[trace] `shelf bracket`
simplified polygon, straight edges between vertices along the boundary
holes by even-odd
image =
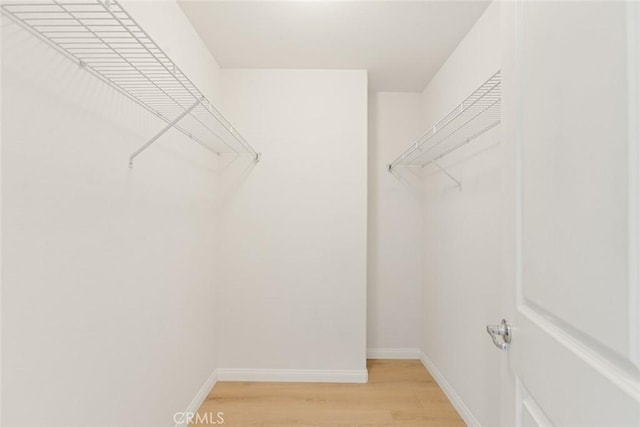
[[[148,141],[137,150],[130,155],[129,160],[129,167],[132,168],[133,166],[133,160],[141,153],[145,150],[157,140],[165,133],[179,122],[202,102],[202,99],[197,99],[191,106],[185,110],[178,116],[170,122],[161,130]]]
[[[454,181],[460,191],[462,190],[462,186],[461,182],[451,175],[447,170],[440,166],[438,162],[434,160],[434,161],[431,162],[441,171],[446,175],[453,181]]]

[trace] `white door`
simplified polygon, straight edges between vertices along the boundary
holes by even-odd
[[[506,240],[508,257],[505,278],[505,315],[512,325],[511,348],[502,354],[507,365],[503,382],[508,389],[502,401],[505,426],[640,426],[640,291],[639,287],[640,185],[639,173],[640,4],[636,2],[527,2],[503,3],[505,39],[503,73],[503,116],[504,146],[509,166],[504,181],[511,187],[507,197]]]

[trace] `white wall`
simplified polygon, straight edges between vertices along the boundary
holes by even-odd
[[[309,371],[319,371],[316,380],[361,380],[365,379],[366,317],[367,188],[367,76],[365,71],[299,70],[223,70],[221,82],[225,112],[247,139],[265,151],[263,161],[253,166],[236,160],[224,173],[225,191],[221,201],[222,263],[218,320],[225,327],[221,332],[219,363],[223,378],[288,379],[308,378]],[[292,374],[281,370],[299,370]]]
[[[497,71],[500,69],[500,59],[502,42],[501,33],[500,2],[494,2],[487,7],[483,14],[423,91],[423,108],[427,127],[432,125],[455,107]]]
[[[466,420],[487,426],[499,425],[499,412],[496,405],[500,396],[499,383],[501,354],[493,346],[484,329],[486,324],[500,322],[500,287],[502,262],[501,247],[501,151],[499,147],[499,128],[494,128],[491,132],[443,159],[441,164],[462,182],[463,190],[459,191],[445,175],[435,169],[425,169],[425,189],[423,242],[424,246],[423,321],[423,351],[472,415]],[[424,98],[425,123],[433,124],[500,68],[501,25],[499,3],[492,3],[487,10],[425,89]]]
[[[369,164],[368,219],[368,285],[367,344],[370,357],[415,357],[420,346],[422,278],[421,260],[422,242],[422,213],[420,181],[406,171],[398,170],[393,175],[387,172],[386,164],[390,162],[424,131],[424,119],[422,113],[422,93],[403,93],[383,92],[369,94]]]
[[[2,29],[2,340],[2,426],[173,426],[173,412],[183,411],[215,368],[214,305],[216,227],[217,158],[174,130],[140,156],[133,169],[127,168],[128,155],[163,126],[161,122],[4,17]],[[215,61],[196,39],[179,7],[173,3],[130,4],[146,29],[174,54],[189,45],[189,61],[176,61],[187,72],[197,68],[213,77],[218,72]],[[215,84],[210,83],[201,89],[215,99]],[[210,80],[195,76],[200,83]]]

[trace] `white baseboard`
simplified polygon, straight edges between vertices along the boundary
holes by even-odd
[[[403,359],[420,360],[420,350],[416,348],[367,348],[367,359]]]
[[[216,379],[219,381],[240,381],[263,382],[315,382],[338,383],[366,383],[368,380],[368,370],[300,370],[278,369],[240,369],[220,368],[216,370]]]
[[[422,351],[420,354],[420,359],[425,368],[426,368],[438,384],[468,427],[481,427],[481,425],[453,388],[433,363]]]
[[[187,408],[184,412],[184,414],[195,414],[206,399],[209,394],[213,388],[217,380],[217,375],[215,369],[214,371],[203,385],[194,398],[190,403]],[[182,417],[183,421],[176,424],[175,427],[187,427],[188,422],[186,417]]]

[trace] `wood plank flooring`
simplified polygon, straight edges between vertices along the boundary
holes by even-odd
[[[244,382],[218,382],[200,409],[199,415],[223,413],[224,422],[221,426],[246,427],[396,427],[465,426],[463,422],[442,391],[420,362],[416,360],[368,360],[369,380],[368,384],[286,383]],[[206,423],[193,425],[212,425]]]

